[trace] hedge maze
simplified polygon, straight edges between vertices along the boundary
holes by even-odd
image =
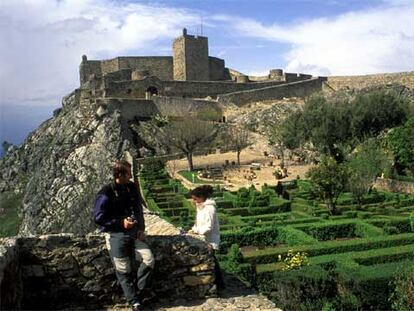
[[[312,195],[312,185],[306,181],[298,180],[292,183],[273,187],[264,186],[261,191],[243,188],[236,192],[229,192],[217,189],[215,193],[221,228],[221,240],[220,259],[224,267],[252,284],[278,304],[284,310],[320,310],[329,306],[338,310],[391,310],[390,295],[394,288],[390,282],[398,271],[413,265],[414,253],[414,234],[410,216],[414,209],[414,196],[374,191],[365,197],[362,205],[356,204],[349,193],[345,193],[338,200],[339,215],[329,216],[326,206]],[[195,210],[187,196],[187,192],[179,182],[170,179],[163,169],[142,171],[141,180],[149,207],[174,224],[187,229],[194,221]]]

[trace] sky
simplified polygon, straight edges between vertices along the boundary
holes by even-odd
[[[264,75],[272,68],[281,68],[288,72],[299,72],[317,75],[353,75],[414,70],[414,0],[172,0],[168,1],[98,0],[0,0],[0,142],[6,140],[15,144],[21,144],[27,134],[52,115],[53,110],[61,106],[61,98],[79,86],[79,66],[83,53],[90,59],[106,59],[120,56],[171,55],[171,40],[180,34],[185,26],[191,34],[202,34],[209,37],[209,55],[225,59],[226,66],[251,75]]]

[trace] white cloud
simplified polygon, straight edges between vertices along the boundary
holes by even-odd
[[[0,5],[0,64],[0,104],[23,104],[42,105],[58,104],[61,97],[79,85],[78,68],[82,54],[87,54],[89,59],[98,58],[109,58],[132,53],[136,55],[157,54],[166,55],[164,46],[174,37],[178,35],[183,26],[193,25],[199,23],[199,15],[194,11],[158,5],[150,5],[103,0],[1,0]]]
[[[82,54],[87,54],[89,59],[109,58],[124,55],[167,55],[171,53],[170,47],[171,39],[179,34],[182,27],[194,28],[200,23],[200,12],[154,4],[130,3],[125,1],[103,0],[0,0],[0,105],[20,104],[43,105],[58,105],[61,97],[79,85],[78,68]],[[255,20],[234,16],[208,16],[202,21],[205,26],[220,32],[217,36],[226,39],[226,47],[216,45],[218,56],[230,59],[235,52],[230,50],[235,43],[233,50],[251,46],[248,37],[264,40],[284,43],[290,47],[285,55],[287,71],[326,75],[337,74],[341,75],[414,70],[414,0],[383,0],[381,8],[343,14],[333,17],[301,21],[291,25],[263,24]],[[262,73],[262,69],[252,64],[253,68],[245,71],[252,73]],[[257,54],[278,53],[267,49],[257,48]],[[253,45],[258,46],[257,39]]]
[[[287,65],[285,70],[293,72],[303,72],[324,75],[349,75],[388,72],[407,71],[414,70],[414,1],[391,0],[392,4],[385,5],[380,8],[348,13],[328,18],[321,18],[303,21],[298,24],[288,25],[264,25],[256,20],[221,16],[214,17],[217,21],[226,22],[236,29],[240,35],[285,43],[290,45],[290,49],[285,55]]]

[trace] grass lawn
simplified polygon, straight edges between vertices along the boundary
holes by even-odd
[[[21,204],[22,196],[19,194],[15,194],[11,192],[0,193],[0,237],[15,236],[18,232],[18,228],[20,224],[20,220],[18,219],[17,210],[18,206]]]

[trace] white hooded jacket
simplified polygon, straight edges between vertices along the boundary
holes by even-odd
[[[211,199],[207,199],[205,202],[196,204],[197,212],[195,225],[192,227],[192,231],[200,235],[204,235],[207,242],[210,243],[214,250],[218,250],[220,241],[220,231],[218,218],[215,201]]]

